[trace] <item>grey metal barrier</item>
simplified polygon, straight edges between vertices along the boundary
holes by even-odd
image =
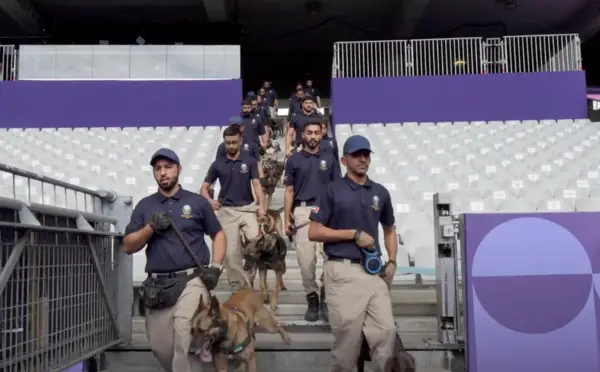
[[[515,36],[500,38],[457,38],[375,41],[340,42],[334,44],[333,76],[343,78],[369,78],[403,76],[430,76],[472,74],[538,72],[578,71],[582,69],[581,44],[578,34]]]
[[[464,271],[464,263],[461,244],[460,245],[461,227],[459,220],[452,209],[452,199],[450,194],[436,193],[433,197],[434,235],[436,251],[436,284],[438,327],[438,343],[449,349],[464,349],[466,333],[464,290],[462,275]]]
[[[0,197],[0,370],[8,372],[31,372],[61,371],[81,361],[100,354],[109,347],[131,341],[132,321],[132,258],[123,254],[121,247],[122,233],[131,213],[131,199],[120,197],[111,192],[99,192],[65,184],[59,181],[0,164],[2,171],[85,193],[98,199],[100,210],[89,212],[35,203],[28,203],[8,197]]]
[[[573,71],[577,71],[582,69],[581,47],[581,41],[578,34],[561,34],[559,35],[546,35],[512,36],[504,37],[504,41],[506,53],[506,72],[513,73],[542,72]]]
[[[18,53],[18,51],[15,45],[0,45],[0,80],[4,81],[9,80],[17,80]]]

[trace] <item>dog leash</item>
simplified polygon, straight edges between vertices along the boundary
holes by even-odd
[[[174,231],[188,252],[192,257],[201,272],[206,273],[205,268],[193,251],[180,229],[172,223],[171,222],[171,226]]]

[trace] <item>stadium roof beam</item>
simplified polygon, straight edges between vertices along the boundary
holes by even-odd
[[[227,0],[203,0],[203,3],[207,17],[209,22],[224,22],[229,20],[229,14]]]
[[[41,19],[36,7],[31,0],[0,0],[0,9],[16,22],[15,23],[28,35],[36,35],[41,33],[42,31]]]
[[[391,32],[395,38],[410,38],[412,35],[418,23],[421,19],[431,0],[398,0],[394,14],[391,27]]]

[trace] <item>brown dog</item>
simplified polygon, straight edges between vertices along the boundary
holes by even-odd
[[[247,242],[244,246],[245,256],[245,262],[244,269],[246,272],[255,273],[257,268],[259,273],[260,293],[264,303],[269,303],[272,311],[277,310],[277,303],[280,291],[287,289],[283,280],[283,276],[286,271],[286,265],[285,260],[287,249],[287,245],[283,237],[283,223],[279,212],[274,210],[268,210],[266,216],[258,219],[262,231],[260,236]],[[267,274],[268,270],[273,270],[276,275],[275,286],[273,290],[273,295],[269,297],[269,290],[267,282]],[[254,283],[254,275],[250,274],[250,282]]]
[[[416,365],[414,357],[407,352],[400,337],[397,334],[394,351],[394,356],[386,367],[385,372],[416,372]],[[369,346],[363,334],[363,342],[362,342],[360,355],[357,362],[357,372],[364,372],[365,361],[371,361],[371,359]]]
[[[209,307],[201,301],[192,319],[192,336],[195,343],[200,338],[208,338],[209,342],[205,344],[206,352],[211,352],[216,372],[228,372],[228,360],[233,359],[240,364],[238,371],[257,372],[254,331],[256,324],[272,334],[279,333],[283,341],[287,344],[292,343],[289,335],[277,321],[270,310],[263,306],[261,297],[251,289],[247,288],[237,292],[222,305],[218,301],[216,297],[211,296]]]

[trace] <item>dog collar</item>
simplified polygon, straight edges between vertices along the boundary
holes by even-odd
[[[243,313],[243,312],[233,307],[228,305],[223,305],[240,316],[246,324],[247,328],[247,337],[240,343],[227,348],[222,348],[224,352],[228,353],[230,355],[235,355],[240,353],[244,351],[250,344],[254,338],[252,332],[249,320]],[[226,329],[223,331],[226,333]]]

